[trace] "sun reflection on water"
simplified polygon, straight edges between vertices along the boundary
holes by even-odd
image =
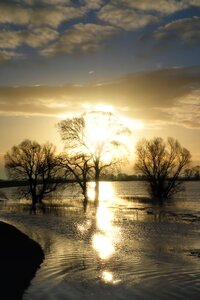
[[[116,233],[119,233],[119,229],[113,225],[113,218],[114,218],[113,214],[109,209],[104,202],[100,202],[100,204],[98,208],[96,216],[97,232],[94,234],[92,242],[94,248],[97,252],[100,258],[103,259],[107,259],[112,256],[115,252],[115,248],[117,241],[117,237]]]
[[[99,199],[99,201],[103,201],[114,202],[115,198],[115,192],[111,182],[100,182]],[[94,201],[95,196],[95,192],[94,190],[95,186],[95,182],[90,182],[88,188],[88,196],[91,201]]]
[[[87,220],[87,221],[81,224],[78,224],[77,227],[78,231],[83,234],[84,233],[88,231],[91,226],[91,221]]]
[[[113,242],[110,237],[103,234],[97,233],[93,236],[93,243],[92,243],[94,248],[98,253],[99,257],[102,259],[106,259],[110,257],[115,251],[115,249],[113,243]]]
[[[99,206],[96,213],[96,220],[97,230],[94,234],[92,239],[92,243],[93,247],[97,252],[100,258],[105,260],[111,257],[115,253],[119,235],[119,228],[114,225],[114,214],[109,207],[109,203],[114,201],[115,199],[114,195],[114,191],[111,183],[107,182],[101,182],[100,189],[100,199]]]
[[[98,208],[96,217],[97,221],[97,225],[100,230],[105,232],[114,230],[113,229],[112,222],[113,218],[113,214],[108,208],[105,203],[100,203],[99,207]]]
[[[100,189],[99,206],[95,210],[95,215],[93,214],[92,222],[86,219],[83,223],[77,225],[78,232],[82,235],[80,236],[90,236],[92,248],[95,250],[95,257],[98,256],[98,263],[103,264],[98,278],[100,278],[104,283],[109,284],[116,284],[121,281],[115,277],[117,275],[112,273],[107,270],[103,270],[105,265],[104,264],[115,255],[117,254],[117,249],[119,249],[119,244],[121,241],[121,234],[120,229],[115,223],[115,213],[113,204],[117,201],[114,188],[111,182],[100,182]],[[94,199],[94,183],[90,183],[89,188],[89,197],[91,200]],[[90,233],[92,233],[91,237]]]
[[[109,283],[113,281],[113,274],[107,271],[104,271],[102,274],[102,279],[105,281],[103,282]]]
[[[108,271],[103,271],[102,275],[101,276],[102,280],[106,283],[116,284],[120,282],[120,280],[118,280],[114,279],[114,277],[112,273]]]

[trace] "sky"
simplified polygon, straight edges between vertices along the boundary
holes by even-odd
[[[125,120],[132,130],[132,137],[133,149],[136,142],[143,137],[148,138],[159,136],[165,138],[171,136],[179,140],[182,146],[186,147],[191,152],[194,164],[200,164],[200,4],[199,0],[77,0],[0,0],[0,178],[5,176],[3,169],[3,156],[13,145],[17,145],[25,138],[33,139],[42,143],[50,140],[57,146],[58,151],[62,151],[62,146],[56,125],[60,120],[86,111],[99,110],[111,111]]]

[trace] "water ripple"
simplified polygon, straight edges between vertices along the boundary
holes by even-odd
[[[171,218],[166,218],[171,207],[168,207],[160,218],[158,208],[141,202],[135,203],[126,199],[110,203],[103,202],[98,211],[90,211],[84,215],[81,208],[62,210],[62,214],[50,212],[45,215],[30,216],[24,211],[11,210],[4,208],[0,211],[1,220],[6,221],[16,226],[41,244],[45,252],[45,259],[24,296],[24,300],[68,300],[127,300],[131,299],[136,300],[161,300],[178,299],[183,300],[190,299],[199,300],[200,290],[200,259],[199,255],[200,243],[199,235],[200,229],[199,221],[190,222],[188,217],[194,218],[200,211],[196,201],[194,212],[191,206],[187,212],[179,212],[180,204],[171,208]],[[127,190],[124,195],[130,197],[134,189]],[[127,182],[124,186],[129,186]],[[95,237],[99,237],[95,242]],[[109,248],[113,251],[108,252]]]

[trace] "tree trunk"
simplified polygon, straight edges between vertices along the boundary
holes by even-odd
[[[86,212],[88,204],[88,199],[89,198],[85,197],[84,196],[83,205],[84,212]]]
[[[88,197],[87,190],[87,186],[83,186],[85,187],[82,187],[82,191],[83,189],[82,193],[84,197],[83,204],[84,211],[86,212],[87,207],[88,203]]]
[[[95,177],[95,199],[94,200],[95,206],[98,206],[99,204],[99,173],[98,171]]]
[[[31,213],[36,214],[36,209],[37,197],[34,195],[32,195],[32,204],[30,210],[30,214],[33,214]]]

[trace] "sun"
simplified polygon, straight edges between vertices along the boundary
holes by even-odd
[[[118,116],[107,110],[105,105],[104,111],[100,111],[96,110],[92,112],[85,112],[85,126],[87,141],[91,147],[96,147],[94,148],[102,147],[106,147],[106,157],[111,159],[114,155],[119,157],[124,155],[128,152],[132,152],[131,149],[133,149],[134,139],[139,135],[137,134],[145,128],[144,124],[141,120],[135,119],[127,118],[123,116]],[[124,145],[124,147],[115,147],[120,145]]]
[[[96,144],[105,142],[113,137],[113,129],[114,124],[112,124],[112,122],[110,112],[98,111],[93,111],[95,112],[90,112],[85,114],[85,122],[86,134],[91,141]]]
[[[119,159],[131,153],[135,143],[133,142],[136,136],[138,131],[140,131],[145,127],[142,121],[135,119],[128,118],[123,116],[117,115],[113,113],[113,107],[108,105],[97,104],[92,111],[86,111],[80,115],[84,120],[84,127],[80,134],[80,138],[83,142],[81,146],[76,149],[73,148],[73,153],[77,151],[78,153],[82,152],[93,156],[99,153],[101,158],[104,163],[106,162],[108,163],[115,159]],[[63,119],[72,119],[77,117],[77,114],[67,113],[58,114],[58,118]]]
[[[124,155],[123,150],[127,150],[127,146],[128,146],[126,138],[130,134],[130,130],[125,126],[117,116],[110,112],[104,111],[94,111],[92,112],[88,112],[84,114],[85,126],[85,142],[92,153],[100,154],[104,162],[109,162],[115,157],[119,158]],[[124,147],[121,146],[124,145]]]

